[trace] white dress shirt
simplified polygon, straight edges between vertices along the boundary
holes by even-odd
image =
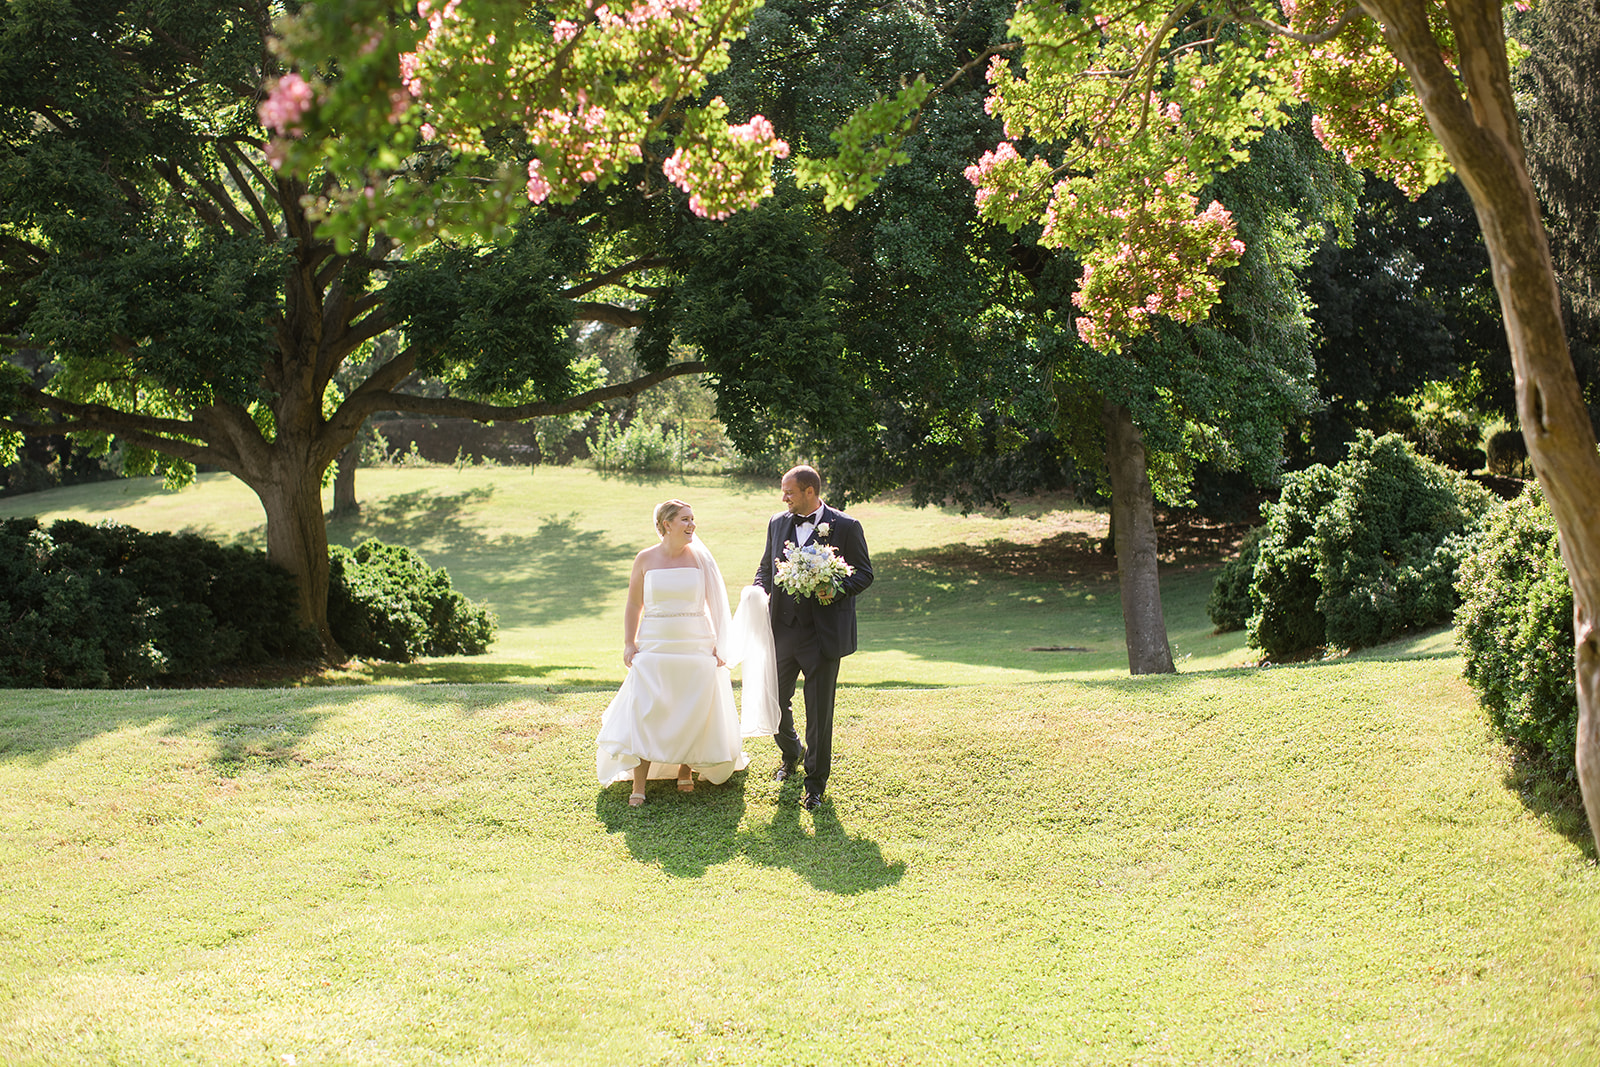
[[[816,527],[823,506],[819,504],[818,508],[807,516],[801,518],[796,527],[796,546],[805,545],[810,539]]]

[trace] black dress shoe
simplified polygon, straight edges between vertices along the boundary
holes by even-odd
[[[813,811],[821,807],[823,803],[823,796],[819,793],[806,792],[801,801],[801,807],[806,810]]]
[[[796,772],[797,766],[803,764],[807,755],[806,750],[802,745],[799,755],[795,761],[783,761],[777,769],[772,773],[772,781],[780,783],[793,776]]]

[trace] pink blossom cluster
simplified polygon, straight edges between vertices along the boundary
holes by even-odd
[[[302,131],[298,124],[301,117],[314,103],[314,91],[299,73],[290,73],[278,79],[258,108],[258,116],[263,126],[280,135],[299,135]]]
[[[789,145],[776,136],[775,127],[763,116],[757,113],[747,123],[729,127],[729,136],[736,141],[746,141],[761,144],[769,144],[771,153],[777,158],[786,158],[789,153]]]
[[[641,0],[624,11],[618,12],[603,4],[594,10],[594,17],[597,23],[603,27],[637,29],[650,23],[675,20],[692,16],[699,11],[699,0]]]
[[[773,126],[762,115],[755,115],[747,123],[726,128],[727,144],[720,145],[708,139],[707,143],[679,146],[662,164],[663,174],[675,185],[688,194],[690,211],[701,217],[721,221],[736,211],[752,206],[771,191],[770,160],[786,158],[790,150],[788,143],[777,138]]]
[[[1232,215],[1216,200],[1196,215],[1192,196],[1156,194],[1152,201],[1135,209],[1116,209],[1106,214],[1123,225],[1119,239],[1102,243],[1086,254],[1084,272],[1072,302],[1085,313],[1077,319],[1078,334],[1087,344],[1104,351],[1116,348],[1121,339],[1142,332],[1151,316],[1164,315],[1181,322],[1193,322],[1203,317],[1217,298],[1221,287],[1220,269],[1236,264],[1246,248],[1236,237]]]
[[[549,196],[552,188],[549,182],[544,176],[541,161],[536,159],[529,162],[527,166],[528,179],[526,185],[526,194],[529,201],[536,204],[541,203]]]
[[[605,108],[587,103],[587,95],[579,91],[576,110],[542,109],[535,112],[528,123],[529,136],[543,148],[543,161],[530,162],[527,192],[530,201],[541,202],[551,193],[554,183],[563,185],[592,184],[609,174],[643,158],[640,146],[625,139],[625,131],[612,130],[609,125],[611,114]]]
[[[968,166],[963,172],[965,178],[976,187],[975,202],[980,211],[993,192],[988,183],[989,176],[996,168],[1009,162],[1020,161],[1021,158],[1011,141],[1001,141],[993,151],[984,152],[976,163]]]

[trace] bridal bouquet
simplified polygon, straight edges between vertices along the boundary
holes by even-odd
[[[813,542],[797,548],[793,542],[786,542],[784,557],[775,561],[775,582],[781,589],[797,597],[816,596],[823,591],[834,597],[841,593],[843,579],[854,573],[854,568],[841,557],[833,546]]]

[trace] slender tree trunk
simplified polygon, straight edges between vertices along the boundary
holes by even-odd
[[[1169,647],[1160,594],[1153,498],[1142,434],[1134,424],[1129,409],[1108,400],[1103,403],[1102,420],[1106,435],[1106,451],[1112,489],[1112,519],[1130,673],[1134,675],[1177,672]]]
[[[1446,5],[1456,40],[1457,72],[1444,67],[1429,18],[1432,8],[1418,0],[1361,0],[1362,7],[1382,25],[1386,43],[1407,69],[1430,124],[1472,198],[1490,257],[1511,350],[1520,418],[1533,467],[1543,487],[1560,535],[1559,544],[1573,590],[1578,720],[1576,762],[1591,833],[1600,849],[1600,455],[1566,344],[1554,269],[1526,162],[1511,89],[1499,0],[1449,0]]]
[[[360,505],[356,495],[356,473],[362,451],[362,442],[359,436],[339,454],[333,486],[334,492],[333,515],[337,517],[350,517],[360,514]]]

